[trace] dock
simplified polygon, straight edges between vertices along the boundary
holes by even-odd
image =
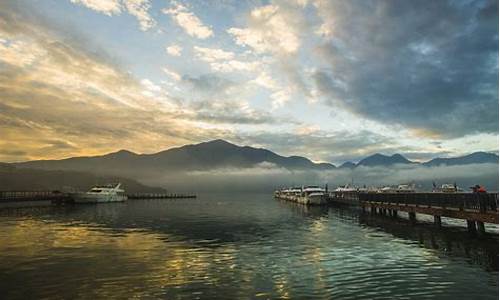
[[[189,199],[196,198],[198,197],[194,194],[179,194],[175,193],[171,194],[167,193],[136,193],[132,194],[128,194],[128,199]]]
[[[74,203],[70,193],[68,193],[57,191],[0,191],[0,203],[23,202],[27,202],[48,201],[54,204],[67,204]],[[181,199],[196,198],[195,194],[167,193],[134,193],[130,194],[127,194],[128,199],[132,199],[136,200],[143,199]]]
[[[498,224],[499,220],[498,207],[498,193],[401,193],[378,193],[356,192],[349,192],[344,194],[340,193],[329,193],[329,203],[347,204],[359,206],[366,212],[394,217],[397,217],[398,212],[402,212],[407,213],[409,220],[416,223],[416,213],[430,215],[434,217],[434,222],[437,226],[441,226],[441,218],[443,217],[466,220],[468,229],[471,232],[485,233],[484,223]]]
[[[13,202],[20,202],[43,201],[53,201],[57,202],[60,201],[62,202],[71,200],[68,193],[64,193],[57,191],[19,191],[0,191],[0,203]]]

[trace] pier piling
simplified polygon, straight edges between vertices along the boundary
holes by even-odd
[[[472,220],[467,220],[467,227],[469,232],[475,234],[476,232],[476,222]]]
[[[477,230],[480,235],[484,235],[486,232],[484,222],[478,221],[477,222]]]
[[[434,223],[437,227],[441,227],[442,223],[441,220],[441,216],[437,215],[434,215]]]
[[[408,215],[409,219],[412,223],[416,223],[416,213],[414,212],[408,212]]]

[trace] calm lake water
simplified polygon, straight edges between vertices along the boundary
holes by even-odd
[[[132,200],[122,203],[60,207],[0,208],[0,294],[2,299],[56,298],[60,299],[93,298],[238,299],[288,299],[498,299],[498,234],[492,234],[485,238],[473,238],[461,228],[436,229],[429,225],[410,226],[405,220],[395,221],[384,217],[365,215],[353,208],[309,208],[275,200],[269,195],[207,195],[194,199],[172,200]]]

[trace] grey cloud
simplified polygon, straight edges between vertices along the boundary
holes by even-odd
[[[188,101],[187,106],[195,114],[190,117],[199,121],[203,121],[213,123],[238,124],[265,124],[286,123],[296,123],[295,118],[274,116],[270,113],[264,110],[251,108],[245,104],[245,102],[239,100],[242,93],[245,88],[244,84],[227,79],[215,73],[211,73],[198,76],[183,75],[182,81],[190,86],[194,96]]]
[[[233,101],[222,101],[209,100],[205,101],[201,101],[193,102],[190,107],[195,111],[195,119],[203,121],[217,123],[240,124],[272,124],[278,122],[280,118],[274,117],[270,113],[260,110],[255,110],[243,107],[240,103]]]
[[[236,142],[243,144],[258,145],[278,153],[285,155],[299,155],[307,157],[314,160],[318,160],[335,163],[339,165],[348,160],[358,160],[376,152],[391,152],[395,150],[392,146],[394,141],[391,139],[376,133],[367,130],[356,133],[344,132],[335,132],[333,133],[321,131],[309,134],[297,134],[285,132],[259,132],[245,135],[241,134],[233,139]]]
[[[332,41],[317,48],[316,53],[330,65],[329,70],[321,70],[311,77],[326,99],[326,104],[334,106],[340,104],[365,117],[388,123],[395,123],[426,130],[450,137],[456,137],[479,132],[497,133],[498,126],[498,1],[333,1],[326,7],[322,7],[321,16],[336,21]]]
[[[188,85],[192,87],[193,91],[197,92],[201,92],[205,94],[213,96],[214,95],[226,93],[228,89],[237,86],[237,83],[219,76],[215,74],[211,73],[212,74],[206,74],[195,77],[188,75],[184,75],[182,78],[183,82],[187,83]]]

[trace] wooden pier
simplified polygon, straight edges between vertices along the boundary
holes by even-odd
[[[407,213],[410,221],[416,222],[416,213],[430,215],[434,217],[434,221],[437,226],[441,226],[441,218],[444,217],[467,220],[468,231],[484,233],[485,231],[484,223],[489,223],[498,224],[499,220],[498,207],[498,193],[407,193],[376,193],[350,192],[345,195],[336,194],[329,197],[330,202],[335,203],[358,205],[365,211],[396,217],[399,211]]]
[[[58,191],[0,191],[0,203],[21,202],[45,201],[49,201],[54,204],[59,204],[74,203],[70,193],[65,193]],[[179,199],[196,198],[195,194],[166,193],[165,193],[135,193],[127,195],[129,199]]]
[[[183,199],[196,198],[198,197],[194,194],[179,194],[175,193],[171,194],[165,193],[137,193],[133,194],[128,194],[128,199]]]
[[[15,202],[48,201],[61,202],[66,201],[70,199],[69,194],[58,191],[0,191],[0,203],[11,202]]]

